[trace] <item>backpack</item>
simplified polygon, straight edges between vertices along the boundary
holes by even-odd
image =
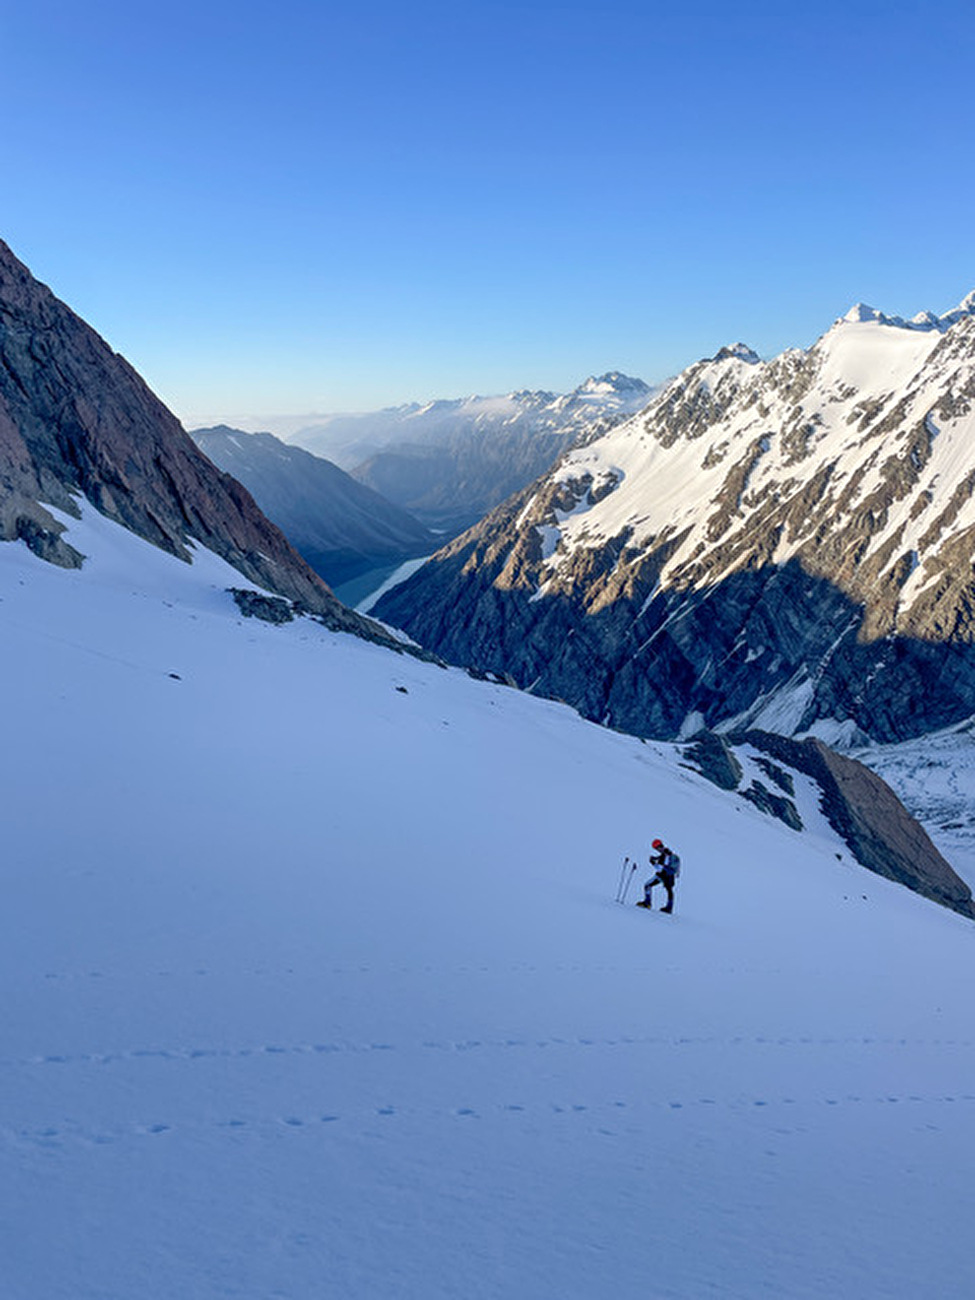
[[[671,852],[669,867],[675,878],[680,875],[681,863],[680,856],[675,852]]]

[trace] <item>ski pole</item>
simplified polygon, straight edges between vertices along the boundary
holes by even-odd
[[[626,874],[626,869],[629,863],[628,855],[624,857],[619,880],[615,897],[615,901],[619,904],[622,900],[623,892]]]
[[[627,876],[622,897],[621,902],[625,904],[631,881],[637,869],[637,862],[633,861],[629,875]]]

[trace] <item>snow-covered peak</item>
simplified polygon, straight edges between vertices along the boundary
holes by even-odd
[[[859,301],[836,324],[848,324],[873,323],[892,328],[919,331],[935,331],[943,333],[959,320],[968,315],[975,315],[975,289],[961,301],[955,309],[939,316],[929,310],[922,310],[909,319],[896,315],[890,315]]]
[[[575,390],[577,395],[595,395],[600,396],[617,395],[650,394],[651,388],[643,381],[614,370],[596,377],[590,376]]]
[[[722,347],[711,360],[718,361],[732,359],[741,360],[751,364],[760,364],[760,358],[756,352],[743,342],[738,342],[732,345]]]
[[[849,309],[842,319],[847,322],[859,322],[874,321],[878,323],[890,323],[891,319],[877,309],[859,301]]]
[[[942,328],[946,329],[966,317],[975,315],[975,290],[972,290],[959,304],[955,309],[943,315],[940,319]]]
[[[911,330],[941,330],[945,327],[941,318],[926,310],[919,312],[909,320],[897,315],[891,315],[862,302],[858,302],[851,307],[838,323],[843,324],[852,324],[873,323],[892,328]]]

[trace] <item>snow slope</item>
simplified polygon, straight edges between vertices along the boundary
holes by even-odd
[[[3,1295],[11,1300],[208,1300],[212,1297],[582,1300],[594,1297],[959,1297],[971,1294],[975,1084],[970,982],[975,956],[971,924],[857,868],[805,799],[809,829],[800,836],[678,766],[673,749],[600,730],[565,709],[300,622],[278,627],[242,620],[224,589],[240,576],[204,551],[187,567],[90,512],[67,539],[91,557],[81,572],[53,569],[16,544],[0,547],[0,662],[4,687],[4,905],[0,912]],[[674,919],[612,902],[623,853],[644,856],[653,833],[675,842],[685,862]]]

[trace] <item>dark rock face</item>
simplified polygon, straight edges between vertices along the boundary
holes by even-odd
[[[77,516],[77,497],[82,494],[102,513],[178,557],[189,559],[188,543],[195,541],[214,551],[256,584],[270,588],[327,618],[335,628],[376,633],[376,627],[345,609],[258,508],[245,488],[212,465],[130,365],[36,279],[0,240],[0,539],[22,538],[37,553],[60,564],[79,565],[82,559],[60,536],[63,529],[42,502]]]
[[[376,615],[453,662],[510,677],[522,688],[565,701],[590,718],[639,735],[663,739],[677,738],[690,716],[709,729],[737,719],[739,726],[770,725],[777,695],[784,699],[782,730],[801,733],[821,718],[853,719],[862,737],[884,742],[906,739],[950,725],[975,712],[975,644],[892,635],[876,641],[862,637],[864,611],[827,580],[809,575],[799,562],[738,571],[710,588],[661,591],[656,584],[663,557],[651,554],[629,562],[625,542],[581,551],[575,562],[576,591],[534,597],[540,580],[541,543],[534,528],[512,535],[512,526],[531,495],[530,490],[508,503],[441,552],[408,581],[378,602]]]
[[[439,542],[418,520],[325,459],[280,441],[268,432],[251,434],[223,426],[192,431],[193,440],[218,467],[232,475],[250,491],[263,512],[280,528],[313,569],[331,585],[339,586],[371,570],[432,552]]]
[[[741,792],[743,797],[764,812],[782,821],[793,829],[799,831],[803,829],[802,820],[792,800],[782,795],[778,795],[763,782],[756,780]]]

